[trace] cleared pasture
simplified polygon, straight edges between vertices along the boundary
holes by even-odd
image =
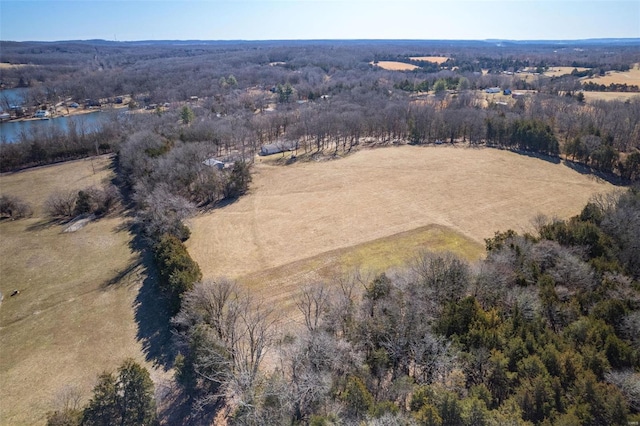
[[[302,317],[295,305],[295,297],[299,292],[302,285],[321,282],[331,285],[336,283],[339,279],[356,274],[364,283],[368,282],[377,274],[409,263],[423,251],[427,249],[434,252],[454,252],[471,262],[478,260],[484,253],[484,246],[446,227],[435,225],[430,225],[345,248],[328,251],[315,256],[265,270],[253,272],[238,279],[251,293],[257,300],[268,301],[268,306],[277,307],[277,311],[281,315],[279,325],[286,330],[299,326],[302,322]]]
[[[620,84],[635,85],[640,86],[640,65],[636,64],[633,68],[627,71],[623,72],[612,71],[608,72],[603,76],[592,77],[588,79],[584,79],[583,82],[592,82],[598,84],[610,85],[611,84]]]
[[[450,233],[480,245],[496,231],[510,228],[519,231],[531,230],[531,220],[539,213],[565,218],[578,213],[592,195],[613,190],[613,185],[588,175],[582,175],[563,165],[495,149],[441,146],[435,147],[417,147],[404,146],[358,152],[341,160],[318,163],[299,163],[289,166],[275,166],[257,162],[250,194],[227,206],[191,220],[192,235],[186,244],[194,259],[200,264],[205,277],[225,276],[240,278],[315,257],[336,250],[350,251],[363,244],[429,226],[438,226]],[[369,266],[371,257],[379,259],[386,256],[352,256],[348,267]],[[267,295],[275,299],[287,294],[286,287],[274,285]],[[272,277],[261,281],[265,286],[282,278]],[[406,247],[397,247],[397,251],[408,251]]]
[[[410,57],[411,60],[416,61],[426,61],[436,63],[439,65],[445,62],[449,59],[449,57],[443,56],[418,56],[416,57]]]
[[[64,226],[49,222],[43,215],[42,205],[50,193],[59,190],[76,191],[90,185],[98,185],[112,177],[110,158],[106,156],[94,161],[82,160],[0,176],[0,193],[20,196],[34,206],[35,216],[29,219],[0,222],[0,289],[5,297],[0,307],[0,425],[44,424],[46,412],[55,408],[53,401],[64,386],[76,386],[87,399],[99,373],[116,367],[128,356],[144,362],[145,357],[137,337],[138,325],[135,319],[135,308],[142,272],[138,257],[129,246],[132,238],[124,225],[124,218],[116,215],[98,220],[73,233],[63,233]],[[19,295],[9,296],[17,288]]]
[[[628,100],[640,99],[640,93],[624,92],[605,92],[587,91],[583,91],[584,97],[587,102],[591,102],[603,100],[606,101],[620,101],[624,102]]]
[[[410,71],[419,68],[418,66],[401,62],[391,61],[380,61],[376,63],[371,62],[371,64],[379,67],[386,70],[397,71]]]
[[[4,69],[21,68],[26,66],[30,66],[27,64],[14,64],[2,62],[0,62],[0,69]],[[35,65],[30,65],[33,66]]]
[[[550,67],[548,70],[543,73],[545,76],[552,77],[557,77],[559,76],[571,74],[574,69],[575,69],[579,72],[586,71],[589,69],[588,68],[580,67]]]

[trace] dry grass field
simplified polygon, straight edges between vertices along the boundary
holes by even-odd
[[[397,71],[410,71],[419,68],[418,66],[410,64],[400,62],[392,61],[380,61],[376,63],[371,62],[372,65],[375,65],[386,70]]]
[[[443,63],[449,59],[448,57],[442,56],[421,56],[417,57],[410,57],[411,60],[418,61],[426,61],[431,62],[439,64],[438,65]]]
[[[628,71],[624,72],[618,72],[614,71],[608,72],[603,76],[593,77],[588,79],[584,79],[583,82],[592,82],[594,83],[608,85],[613,83],[617,84],[621,84],[636,85],[640,86],[640,64],[635,64],[633,68]]]
[[[622,92],[603,92],[587,91],[583,91],[583,93],[587,102],[592,102],[601,100],[608,101],[613,101],[613,100],[625,102],[625,101],[635,99],[640,99],[640,93]]]
[[[436,147],[416,147],[405,146],[357,152],[341,160],[318,163],[299,163],[285,167],[270,165],[264,160],[256,164],[251,193],[230,205],[191,220],[192,236],[185,244],[207,278],[229,276],[247,284],[268,301],[288,303],[301,283],[324,279],[356,267],[375,272],[404,262],[421,249],[450,250],[472,260],[482,256],[483,239],[493,236],[494,232],[511,228],[517,231],[531,230],[531,220],[539,213],[565,218],[578,213],[593,194],[611,191],[613,186],[592,176],[582,175],[563,165],[499,150],[442,146]]]
[[[27,66],[27,64],[18,64],[4,63],[0,63],[0,69],[4,69],[19,68]]]
[[[137,339],[138,330],[134,307],[140,284],[141,267],[127,269],[137,264],[138,258],[129,247],[131,236],[123,227],[124,219],[116,215],[98,220],[73,233],[63,233],[64,226],[50,223],[43,217],[42,203],[55,190],[78,190],[90,185],[99,185],[111,177],[110,158],[102,157],[95,161],[82,160],[0,176],[0,193],[20,196],[34,206],[35,216],[29,219],[0,222],[0,290],[5,296],[0,308],[0,425],[44,424],[46,412],[55,408],[53,401],[64,386],[76,386],[88,397],[98,374],[106,369],[113,369],[129,356],[144,362],[143,346]],[[13,289],[21,290],[19,295],[11,297]]]
[[[559,76],[571,74],[571,72],[576,68],[579,72],[588,70],[588,68],[578,67],[552,67],[543,73],[545,74],[543,75],[550,77],[557,77]]]

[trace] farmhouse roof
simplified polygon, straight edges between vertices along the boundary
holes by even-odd
[[[213,158],[209,158],[203,161],[203,165],[204,164],[211,167],[217,167],[218,169],[222,169],[224,166],[224,162],[212,157]]]

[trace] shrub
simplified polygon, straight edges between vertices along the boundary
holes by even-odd
[[[14,196],[6,195],[2,195],[0,198],[0,217],[7,217],[11,219],[17,219],[24,218],[32,216],[33,212],[31,206],[27,203],[18,197]]]
[[[69,191],[64,192],[60,191],[49,196],[45,203],[45,210],[50,217],[55,218],[70,218],[74,216],[77,196],[77,192]]]

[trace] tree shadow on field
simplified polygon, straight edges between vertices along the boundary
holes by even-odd
[[[27,226],[24,230],[31,232],[36,232],[44,230],[52,227],[57,225],[61,225],[66,223],[57,219],[44,219]]]
[[[541,153],[530,151],[520,150],[516,149],[512,151],[518,154],[534,158],[546,161],[555,164],[560,164],[562,161],[560,157],[553,156]]]
[[[146,360],[157,367],[161,367],[166,371],[173,367],[177,353],[172,341],[170,322],[171,317],[167,302],[158,289],[158,275],[151,254],[139,233],[134,233],[134,237],[131,243],[132,248],[140,254],[141,275],[143,279],[137,296],[134,302],[134,316],[138,329],[136,338],[142,345]]]
[[[597,179],[604,181],[616,186],[623,186],[628,185],[629,182],[624,181],[623,179],[613,174],[606,173],[593,169],[589,166],[569,160],[565,160],[564,165],[581,174],[594,176]]]
[[[204,213],[208,213],[213,211],[216,210],[222,209],[235,203],[241,198],[239,197],[233,197],[231,198],[226,198],[220,201],[214,203],[210,203],[201,207],[201,208]]]

